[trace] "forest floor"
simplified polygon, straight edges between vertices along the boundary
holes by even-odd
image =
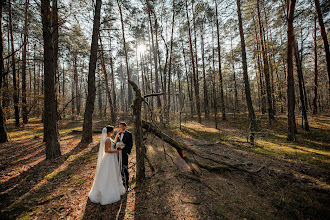
[[[124,195],[120,202],[104,206],[92,203],[87,197],[93,182],[99,144],[100,134],[95,134],[93,144],[80,144],[81,134],[72,131],[82,129],[82,121],[61,120],[59,125],[62,157],[52,160],[45,160],[45,146],[42,140],[42,125],[39,120],[32,119],[24,128],[14,128],[13,121],[9,121],[8,128],[11,141],[0,145],[0,211],[0,219],[330,219],[330,115],[321,115],[310,117],[311,132],[304,132],[298,123],[299,134],[295,143],[286,141],[286,123],[285,116],[277,116],[270,127],[266,118],[258,116],[259,131],[256,137],[256,142],[253,146],[245,141],[248,135],[246,115],[227,115],[227,121],[219,121],[219,130],[214,128],[214,122],[205,120],[200,124],[194,121],[183,121],[181,131],[176,123],[162,130],[178,140],[184,142],[200,154],[228,164],[239,165],[243,169],[249,170],[254,173],[231,169],[215,173],[202,169],[199,175],[191,174],[182,160],[177,155],[173,148],[151,134],[146,135],[147,154],[156,170],[154,173],[146,164],[146,178],[142,187],[136,187],[135,178],[135,159],[134,148],[130,159],[131,191]],[[100,130],[107,122],[95,121],[94,130]],[[203,160],[202,162],[217,165]],[[205,145],[210,143],[218,143],[211,145]]]

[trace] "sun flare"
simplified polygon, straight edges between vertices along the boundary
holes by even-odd
[[[140,55],[144,54],[144,53],[146,50],[146,46],[142,44],[140,44],[139,46],[138,44],[137,51],[138,55]]]

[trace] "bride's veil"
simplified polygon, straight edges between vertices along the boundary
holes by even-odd
[[[103,127],[101,138],[100,145],[99,149],[97,162],[96,173],[97,174],[100,167],[101,162],[103,157],[105,153],[105,142],[107,135],[107,131],[106,126],[104,129]]]

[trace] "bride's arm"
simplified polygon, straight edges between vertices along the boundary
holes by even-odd
[[[105,143],[105,152],[108,153],[118,153],[121,151],[119,150],[114,150],[114,151],[109,149],[111,149],[111,142],[108,138]]]
[[[116,145],[118,137],[120,133],[121,132],[118,132],[115,137],[114,142]]]

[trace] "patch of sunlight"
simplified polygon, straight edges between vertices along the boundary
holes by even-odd
[[[29,129],[19,130],[9,131],[8,134],[11,140],[15,140],[23,138],[32,138],[36,136],[40,136],[43,135],[43,128],[39,128],[37,129]]]
[[[272,142],[264,140],[257,140],[258,145],[262,145],[262,147],[270,149],[275,153],[277,152],[281,153],[285,152],[290,153],[296,153],[298,152],[303,153],[309,153],[307,152],[301,151],[303,150],[293,148],[290,144],[286,145],[287,146],[280,144],[276,144]]]
[[[157,153],[154,147],[150,145],[146,145],[145,147],[147,148],[147,153],[153,155],[157,154]]]
[[[74,172],[72,171],[68,172],[68,171],[57,170],[45,176],[45,179],[49,180],[53,180],[69,175],[67,176],[73,175]]]
[[[300,141],[302,141],[307,142],[313,145],[320,146],[326,148],[326,147],[330,147],[330,144],[322,142],[320,142],[313,140],[304,139]]]
[[[19,207],[19,204],[25,200],[31,200],[27,198],[33,197],[34,193],[35,193],[43,186],[47,184],[48,180],[45,178],[38,183],[31,189],[23,195],[16,200],[10,205],[6,208],[6,209],[10,210],[16,208],[14,207]],[[68,164],[64,164],[58,168],[55,172],[57,173],[61,171],[62,171],[68,167]]]
[[[268,133],[278,138],[285,139],[287,138],[287,135],[286,134],[282,134],[271,132]]]
[[[307,147],[294,145],[294,147],[305,151],[317,154],[326,156],[330,156],[330,152],[329,151],[325,151],[311,148]]]
[[[71,162],[73,162],[77,157],[77,155],[70,155],[66,160],[66,161]]]
[[[296,160],[305,161],[321,167],[329,167],[330,165],[330,161],[327,157],[323,159],[315,156],[315,152],[310,152],[311,148],[307,148],[301,147],[301,149],[294,144],[292,144],[286,143],[288,144],[282,143],[276,144],[268,141],[262,140],[258,140],[258,147],[254,149],[254,151],[259,153],[276,157],[283,157],[286,159],[292,159]]]
[[[24,156],[19,158],[15,161],[12,162],[12,164],[17,164],[21,161],[26,160],[24,161],[29,160],[34,157],[38,154],[43,150],[43,146],[42,148],[36,149],[33,153],[29,154],[28,155],[24,157]]]
[[[279,138],[273,139],[273,142],[276,141],[278,146],[285,147],[289,147],[295,149],[297,149],[308,152],[322,155],[326,156],[330,156],[330,152],[326,150],[318,149],[313,148],[316,146],[301,146],[298,142],[293,142],[293,143],[285,141],[286,139],[286,135],[282,135],[274,133],[270,134]],[[306,144],[311,143],[309,144],[314,144],[317,146],[324,146],[325,148],[324,143],[322,143],[305,139],[302,140]],[[264,141],[266,140],[262,140],[260,141]],[[258,139],[257,141],[259,141]],[[325,145],[327,145],[326,143]]]
[[[79,160],[88,161],[92,161],[97,159],[97,155],[89,154],[91,155],[85,155],[78,158]]]
[[[303,178],[307,179],[311,182],[312,182],[316,185],[323,188],[328,188],[326,189],[330,190],[330,184],[329,184],[325,181],[321,181],[321,180],[312,176],[307,175],[300,172],[294,171],[296,170],[291,170],[291,171],[296,178],[299,179]]]
[[[75,175],[72,177],[71,178],[68,184],[70,186],[80,185],[85,182],[86,182],[87,179],[85,178],[81,178],[80,175]]]
[[[60,135],[64,135],[68,134],[72,132],[72,130],[82,130],[82,126],[81,125],[79,126],[71,127],[59,129],[59,131]]]

